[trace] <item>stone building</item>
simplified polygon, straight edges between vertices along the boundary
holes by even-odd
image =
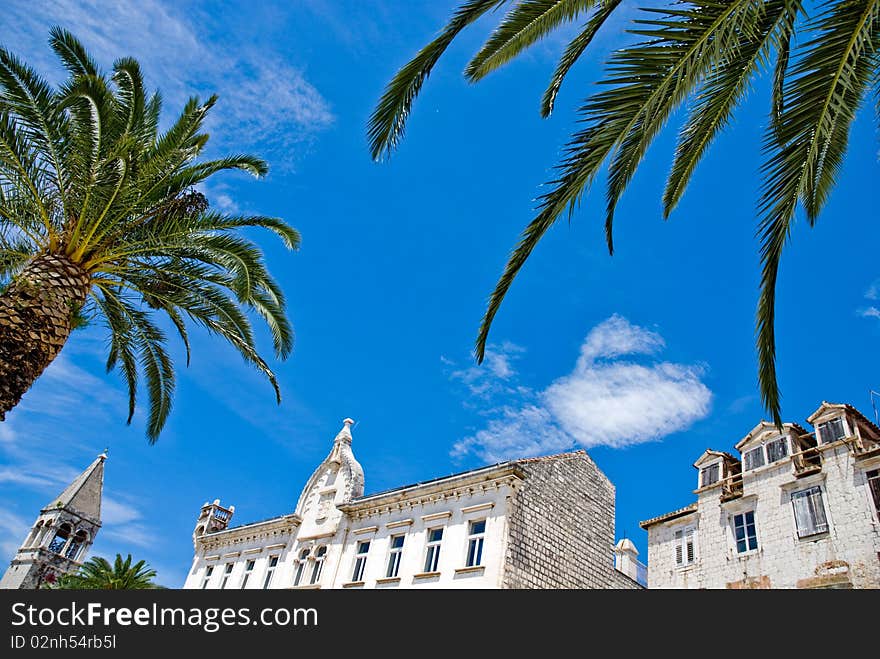
[[[303,489],[293,513],[230,528],[234,507],[222,507],[218,499],[201,507],[193,536],[195,555],[184,589],[330,588],[639,588],[635,547],[623,542],[615,549],[617,570],[612,563],[614,528],[614,487],[584,451],[511,461],[364,496],[364,472],[352,453],[351,419],[346,419],[327,458],[318,466]]]
[[[707,449],[694,464],[698,472],[697,500],[689,506],[640,523],[648,533],[648,588],[879,588],[880,580],[880,428],[851,405],[824,403],[806,420],[813,428],[812,433],[795,423],[785,423],[782,430],[763,420],[735,445],[738,455]]]
[[[101,526],[101,504],[106,453],[102,454],[57,497],[42,509],[31,530],[18,550],[0,582],[0,589],[35,589],[47,582],[53,582],[62,575],[73,572],[80,567]]]

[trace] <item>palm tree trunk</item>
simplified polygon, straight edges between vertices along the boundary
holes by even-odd
[[[85,301],[89,288],[89,274],[62,254],[44,254],[33,259],[0,296],[0,421],[4,420],[6,413],[17,405],[20,399],[58,354],[72,331],[72,317]]]

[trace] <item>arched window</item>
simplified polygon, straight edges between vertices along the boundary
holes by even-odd
[[[88,533],[84,530],[78,530],[65,551],[65,556],[72,560],[77,560],[79,554],[82,548],[88,539]]]
[[[300,551],[297,561],[293,585],[298,586],[301,584],[303,575],[305,570],[306,563],[309,557],[310,551],[307,547]]]
[[[49,551],[56,553],[61,553],[72,531],[71,525],[67,523],[62,523],[48,547]]]
[[[326,545],[321,545],[315,549],[314,556],[314,564],[311,575],[310,584],[317,584],[320,579],[324,561],[327,551]]]
[[[41,520],[36,523],[26,541],[24,545],[26,547],[34,546],[37,545],[43,528],[43,521]]]

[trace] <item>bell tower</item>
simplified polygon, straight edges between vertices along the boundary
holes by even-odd
[[[215,499],[212,503],[204,503],[201,509],[196,524],[193,535],[193,540],[195,545],[200,536],[225,530],[228,526],[234,514],[235,506],[222,507],[219,499]]]
[[[106,453],[102,453],[58,496],[42,509],[32,528],[0,581],[0,589],[36,589],[48,583],[54,583],[58,577],[76,570],[82,563],[101,525],[101,503]]]

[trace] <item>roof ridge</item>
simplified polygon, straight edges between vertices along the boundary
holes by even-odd
[[[512,462],[519,463],[528,463],[543,462],[563,458],[573,457],[577,455],[588,455],[584,449],[578,449],[573,451],[569,451],[543,456],[537,456],[526,458],[517,459]]]

